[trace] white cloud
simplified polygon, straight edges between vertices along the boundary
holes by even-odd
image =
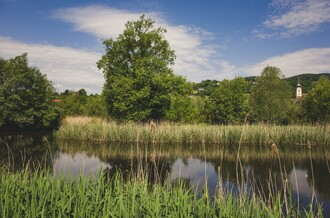
[[[139,18],[142,14],[124,10],[120,10],[103,6],[89,6],[85,7],[81,7],[61,9],[56,11],[52,17],[70,23],[74,24],[74,30],[91,34],[98,37],[102,39],[111,37],[115,38],[121,33],[122,33],[125,27],[125,23],[130,20],[135,20]]]
[[[247,66],[240,68],[240,70],[249,74],[249,75],[253,75],[258,76],[261,72],[267,65],[271,66],[275,66],[281,69],[282,73],[287,77],[290,77],[298,74],[307,73],[329,73],[330,69],[330,48],[313,48],[309,49],[306,49],[295,52],[269,58],[259,63],[253,65]]]
[[[219,79],[233,77],[233,75],[226,75],[228,73],[220,70],[227,68],[228,64],[224,61],[217,61],[217,58],[221,60],[217,47],[209,42],[212,37],[212,34],[200,28],[196,27],[181,25],[173,25],[166,21],[166,20],[161,13],[153,12],[151,13],[144,13],[148,17],[152,18],[157,23],[155,24],[168,30],[164,37],[169,41],[171,48],[175,50],[177,58],[173,68],[175,73],[181,75],[186,76],[189,80],[198,81],[209,78]],[[110,37],[115,39],[124,30],[126,22],[130,20],[137,20],[143,13],[139,13],[125,10],[121,10],[105,6],[97,6],[93,6],[69,8],[56,11],[53,16],[55,18],[73,24],[74,30],[87,33],[101,39],[110,38]]]
[[[274,11],[266,20],[263,24],[264,30],[258,30],[260,33],[256,35],[261,38],[266,35],[270,35],[269,30],[272,36],[290,37],[307,34],[320,30],[320,27],[324,24],[330,22],[330,0],[289,0],[291,1],[283,0],[273,0],[271,5]]]
[[[77,90],[84,87],[89,93],[101,92],[104,80],[101,72],[97,70],[96,63],[100,58],[102,54],[84,49],[75,49],[68,47],[58,47],[47,44],[32,44],[20,42],[9,38],[0,37],[0,57],[7,59],[28,52],[29,65],[38,67],[42,73],[46,74],[48,79],[52,81],[54,85],[59,91],[63,91],[66,89],[72,89]]]

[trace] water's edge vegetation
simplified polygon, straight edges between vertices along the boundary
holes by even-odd
[[[152,178],[152,168],[140,168],[125,172],[118,171],[114,173],[100,170],[97,177],[82,175],[78,178],[68,177],[51,169],[46,170],[37,165],[30,165],[29,161],[24,165],[23,169],[14,171],[4,162],[0,163],[0,217],[7,217],[158,217],[323,217],[322,210],[322,205],[313,194],[309,202],[305,202],[301,206],[299,199],[295,200],[288,183],[286,171],[282,166],[278,148],[284,148],[292,146],[304,149],[304,153],[297,152],[293,154],[302,158],[308,158],[312,161],[312,152],[327,158],[327,154],[322,153],[330,143],[330,125],[287,126],[265,125],[204,125],[200,124],[192,125],[165,123],[156,124],[118,123],[90,117],[67,117],[59,130],[55,133],[55,137],[64,149],[76,149],[66,145],[65,140],[74,140],[79,147],[87,146],[85,150],[88,154],[89,149],[97,150],[101,155],[128,155],[146,158],[146,162],[154,161],[153,164],[157,164],[156,157],[169,156],[173,152],[183,152],[192,151],[201,156],[205,156],[205,150],[214,151],[214,155],[223,157],[221,147],[230,147],[234,145],[235,149],[226,151],[226,157],[236,162],[237,190],[230,186],[223,186],[222,180],[227,176],[218,168],[218,183],[213,191],[208,190],[206,176],[202,193],[184,180],[170,181],[167,176],[160,178],[158,174]],[[267,190],[260,189],[254,181],[247,181],[243,175],[242,162],[252,156],[265,156],[272,159],[280,165],[280,186],[276,185],[270,173]],[[92,143],[84,145],[89,142],[112,142],[116,144],[136,146],[136,154],[131,147],[116,150],[112,145],[110,150],[106,143],[94,147]],[[167,150],[167,144],[174,144],[175,151]],[[254,154],[249,150],[247,144],[255,147]],[[289,154],[283,157],[290,159]],[[248,188],[246,182],[252,186]]]
[[[67,178],[61,176],[55,177],[47,171],[40,170],[32,171],[28,166],[20,172],[12,173],[5,167],[1,165],[0,170],[0,217],[55,217],[59,216],[68,217],[281,217],[285,216],[292,217],[323,217],[321,204],[312,201],[309,206],[304,208],[293,202],[288,190],[284,187],[283,191],[264,196],[246,192],[234,193],[229,189],[218,185],[217,195],[213,197],[208,194],[207,185],[202,193],[199,197],[197,190],[187,187],[185,183],[181,181],[174,183],[166,182],[162,185],[158,183],[150,185],[146,176],[134,177],[124,181],[120,173],[108,178],[104,172],[100,171],[97,177],[89,177],[81,176],[77,179]]]
[[[84,117],[67,117],[63,122],[62,126],[54,135],[59,139],[68,139],[106,141],[110,142],[129,143],[145,143],[150,144],[169,143],[192,144],[198,144],[202,145],[209,144],[217,144],[226,145],[239,144],[262,145],[267,145],[271,144],[297,146],[326,146],[330,144],[330,125],[294,125],[284,126],[260,124],[256,125],[225,125],[185,124],[175,124],[169,123],[151,124],[123,123],[121,124],[96,118]]]

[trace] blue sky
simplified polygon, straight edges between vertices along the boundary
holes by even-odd
[[[51,80],[58,91],[69,89],[77,90],[84,87],[89,93],[100,93],[104,82],[103,73],[96,68],[96,63],[104,53],[101,39],[110,38],[115,38],[123,31],[125,23],[129,20],[137,20],[142,13],[156,21],[156,25],[166,28],[168,32],[165,37],[176,52],[177,59],[173,68],[176,74],[185,76],[188,80],[196,82],[207,79],[230,79],[241,76],[259,75],[263,68],[270,65],[279,67],[283,73],[287,77],[303,73],[319,73],[330,72],[330,0],[206,0],[202,1],[192,0],[123,0],[119,1],[111,0],[106,1],[70,0],[0,0],[0,56],[6,59],[27,52],[30,64],[39,68]]]

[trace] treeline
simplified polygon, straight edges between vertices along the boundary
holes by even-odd
[[[70,90],[72,91],[66,90],[61,93],[56,93],[54,101],[61,110],[63,116],[73,116],[82,115],[87,116],[106,117],[107,115],[106,107],[105,102],[103,96],[98,94],[94,94],[88,95],[85,89],[81,89],[77,91]]]
[[[324,76],[314,83],[308,93],[299,99],[293,99],[292,90],[282,74],[281,70],[272,66],[267,66],[258,77],[248,79],[238,78],[220,81],[209,80],[205,87],[200,87],[187,81],[186,78],[174,74],[171,68],[175,59],[175,51],[170,49],[169,44],[164,38],[165,28],[154,28],[154,21],[141,16],[139,20],[127,22],[123,33],[118,36],[116,40],[112,39],[104,40],[105,53],[97,63],[98,68],[103,71],[105,80],[101,96],[97,94],[88,95],[84,89],[73,91],[66,90],[62,93],[56,93],[50,81],[36,68],[28,66],[27,53],[8,60],[0,59],[0,131],[22,130],[57,129],[63,116],[75,115],[98,116],[122,122],[146,122],[150,120],[189,123],[231,124],[254,123],[289,124],[302,123],[330,123],[330,82],[328,77]]]
[[[238,78],[231,80],[216,81],[209,80],[208,87],[204,89],[195,90],[191,89],[189,95],[177,97],[169,96],[172,100],[169,107],[165,112],[165,117],[159,121],[166,121],[190,123],[231,124],[254,123],[294,124],[309,123],[326,123],[330,121],[330,81],[326,75],[321,76],[318,81],[312,83],[308,93],[304,93],[303,97],[297,99],[290,91],[290,86],[287,81],[283,79],[280,69],[275,67],[267,66],[258,78],[257,76],[252,83],[247,81],[243,78]],[[66,91],[57,95],[58,105],[62,110],[63,115],[67,116],[72,115],[78,115],[95,116],[107,118],[113,118],[112,114],[108,113],[105,96],[96,94],[88,95],[83,88],[78,91]],[[186,86],[192,86],[196,85],[187,82]]]
[[[330,73],[322,73],[318,74],[302,74],[286,78],[283,80],[287,81],[290,88],[292,98],[294,98],[296,94],[296,89],[298,81],[301,85],[304,93],[308,93],[313,87],[314,86],[316,81],[317,81],[323,76],[328,77],[326,78],[330,79]],[[193,83],[194,94],[200,96],[210,96],[211,94],[217,86],[220,81],[216,80],[212,80],[208,79],[209,80],[204,80],[198,83]],[[259,77],[256,76],[248,76],[250,77],[246,77],[242,78],[247,82],[248,82],[248,93],[251,93],[252,87],[255,83],[257,78]]]

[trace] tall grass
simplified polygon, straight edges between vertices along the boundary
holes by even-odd
[[[148,124],[143,124],[129,123],[119,124],[115,122],[108,122],[104,120],[93,118],[77,117],[79,118],[70,117],[65,119],[62,126],[55,134],[57,138],[65,139],[91,140],[117,142],[123,143],[140,142],[154,144],[166,143],[197,144],[203,145],[206,144],[219,144],[224,145],[239,144],[266,145],[274,142],[278,145],[301,146],[305,146],[309,144],[313,146],[319,146],[330,145],[330,125],[301,125],[287,126],[265,125],[261,124],[257,125],[208,125],[202,124],[190,125],[186,125],[166,123],[161,123],[157,125],[156,129],[151,129]],[[244,135],[242,133],[244,127]]]
[[[188,187],[182,182],[174,184],[169,182],[163,185],[157,184],[150,186],[145,177],[138,180],[134,177],[128,180],[123,180],[120,173],[110,178],[100,171],[99,175],[95,178],[82,176],[75,180],[61,176],[56,178],[46,171],[36,170],[33,174],[27,167],[20,172],[12,173],[2,166],[0,170],[0,217],[7,217],[285,217],[322,217],[322,210],[320,205],[311,205],[305,209],[298,210],[294,202],[285,203],[280,193],[273,195],[266,199],[255,194],[250,195],[246,193],[237,195],[230,191],[225,194],[219,191],[219,195],[212,197],[208,193],[206,185],[203,193],[199,198],[196,190]]]

